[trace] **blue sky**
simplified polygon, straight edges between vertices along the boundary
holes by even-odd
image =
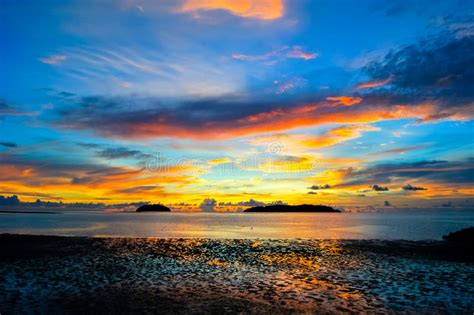
[[[474,7],[472,1],[351,1],[215,0],[147,1],[4,1],[0,6],[1,68],[4,78],[0,87],[0,195],[16,194],[23,200],[42,199],[109,203],[144,200],[167,203],[181,202],[194,204],[205,198],[214,198],[225,203],[249,200],[339,204],[343,206],[372,206],[385,204],[436,207],[447,203],[464,206],[472,200],[473,89]],[[388,188],[381,192],[373,186]],[[408,185],[423,188],[411,190]],[[331,188],[309,189],[314,186]]]

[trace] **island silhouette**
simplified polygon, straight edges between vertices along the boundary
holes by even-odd
[[[137,212],[170,212],[171,210],[171,209],[163,205],[157,204],[153,204],[149,205],[143,205],[137,208],[136,211]]]
[[[338,213],[342,211],[340,211],[328,206],[322,205],[312,205],[305,204],[301,205],[279,205],[259,206],[246,209],[244,212],[265,212],[263,213],[270,212],[314,212],[334,212]]]
[[[455,242],[470,243],[474,246],[474,227],[470,227],[454,232],[450,233],[447,235],[443,235],[443,239],[450,242]]]

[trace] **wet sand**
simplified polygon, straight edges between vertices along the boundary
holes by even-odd
[[[454,245],[439,241],[432,242],[361,240],[304,240],[300,239],[262,240],[106,238],[0,235],[0,314],[45,313],[51,314],[70,313],[183,313],[187,314],[228,313],[260,314],[299,313],[461,313],[472,314],[474,310],[474,251],[472,247]]]

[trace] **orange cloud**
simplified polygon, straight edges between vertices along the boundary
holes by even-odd
[[[385,85],[391,82],[393,78],[394,77],[388,77],[387,79],[381,80],[370,81],[358,84],[357,86],[356,84],[356,88],[361,89],[371,88]]]
[[[444,107],[435,102],[428,102],[410,105],[392,105],[376,97],[366,98],[363,103],[361,98],[347,96],[331,97],[324,101],[315,101],[298,105],[293,103],[285,104],[263,111],[245,115],[243,111],[235,117],[221,117],[216,111],[216,116],[208,119],[199,115],[190,115],[190,110],[177,108],[173,112],[166,110],[155,112],[155,110],[136,112],[137,116],[130,119],[113,120],[103,118],[109,113],[101,109],[92,114],[84,109],[74,109],[67,113],[67,119],[62,119],[56,126],[71,129],[93,129],[100,135],[106,137],[131,139],[160,138],[168,137],[172,138],[210,140],[220,140],[233,139],[248,135],[265,134],[327,124],[370,124],[378,121],[411,118],[416,119],[420,122],[436,121],[441,119],[466,120],[474,115],[474,104]],[[129,116],[132,112],[119,109],[113,114],[119,116],[122,112]],[[177,119],[181,115],[191,117],[184,119]],[[347,106],[347,104],[356,104],[361,103],[357,106]],[[342,103],[345,106],[334,106]]]
[[[168,200],[172,201],[178,198],[182,199],[185,194],[168,192],[167,187],[179,188],[198,183],[199,178],[192,176],[200,171],[199,166],[188,164],[169,165],[164,168],[152,169],[146,169],[130,167],[106,167],[102,168],[98,165],[74,165],[64,164],[51,166],[33,161],[23,160],[17,162],[7,155],[0,155],[0,191],[23,196],[25,200],[35,200],[35,198],[61,199],[77,201],[94,201],[106,199],[105,203],[115,203],[125,201],[154,200]]]
[[[342,96],[338,96],[340,97],[327,97],[326,99],[330,101],[334,101],[337,102],[333,105],[337,105],[341,104],[347,106],[351,106],[362,102],[363,100],[362,98],[358,97]]]
[[[315,175],[306,179],[311,182],[324,183],[330,184],[328,185],[332,186],[335,186],[339,184],[342,184],[346,178],[350,177],[351,175],[354,171],[352,168],[343,168],[345,169],[327,170],[316,173]]]
[[[284,5],[283,0],[186,0],[179,9],[181,12],[191,12],[203,10],[205,11],[212,10],[225,10],[230,12],[231,14],[247,18],[252,18],[264,20],[274,20],[282,17],[284,13]]]
[[[231,123],[216,121],[206,123],[206,127],[174,124],[161,121],[157,123],[149,122],[134,123],[133,128],[125,137],[130,138],[141,138],[164,137],[202,139],[230,139],[253,134],[264,133],[294,129],[330,123],[371,123],[382,120],[388,120],[404,118],[423,118],[430,114],[434,109],[428,106],[418,108],[413,106],[396,106],[392,107],[384,106],[375,107],[368,111],[363,108],[359,109],[347,106],[344,111],[331,111],[326,108],[324,103],[319,105],[304,105],[287,109],[282,108],[247,116]]]
[[[308,60],[313,59],[319,56],[319,53],[311,53],[305,52],[303,51],[303,47],[299,46],[293,46],[292,50],[287,53],[287,57],[290,58],[296,58]]]
[[[329,167],[336,166],[340,167],[342,165],[351,165],[360,163],[364,162],[368,162],[367,161],[366,159],[350,158],[321,158],[317,160],[319,161],[318,162],[325,165]]]
[[[225,158],[220,158],[209,160],[208,161],[209,164],[214,165],[230,163],[232,162],[232,159],[231,159],[227,157],[223,157]]]
[[[267,145],[276,142],[280,144],[284,150],[288,150],[292,152],[297,151],[323,148],[339,144],[345,141],[355,139],[361,137],[363,132],[372,131],[378,131],[379,128],[367,125],[350,125],[346,126],[343,126],[331,129],[320,135],[294,134],[279,134],[268,136],[264,136],[254,137],[250,142],[255,145]]]
[[[305,172],[313,170],[315,166],[315,159],[310,156],[281,156],[283,157],[272,158],[257,164],[256,167],[243,165],[245,170],[255,170],[266,173],[284,173]]]

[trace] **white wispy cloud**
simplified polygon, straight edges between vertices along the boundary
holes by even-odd
[[[230,65],[220,61],[217,56],[213,58],[204,58],[198,55],[175,54],[171,55],[165,52],[159,53],[143,51],[137,47],[133,48],[110,48],[74,47],[64,49],[64,54],[68,56],[68,62],[67,67],[60,67],[64,75],[84,81],[90,86],[107,90],[119,87],[124,88],[131,93],[143,93],[149,95],[176,96],[194,95],[209,96],[236,92],[242,88],[243,76],[236,65]],[[116,82],[127,82],[125,86]],[[100,85],[93,83],[100,80]],[[216,62],[221,65],[216,67]]]
[[[43,63],[53,65],[58,64],[65,60],[66,58],[66,56],[62,55],[51,55],[47,57],[39,58],[39,60]]]

